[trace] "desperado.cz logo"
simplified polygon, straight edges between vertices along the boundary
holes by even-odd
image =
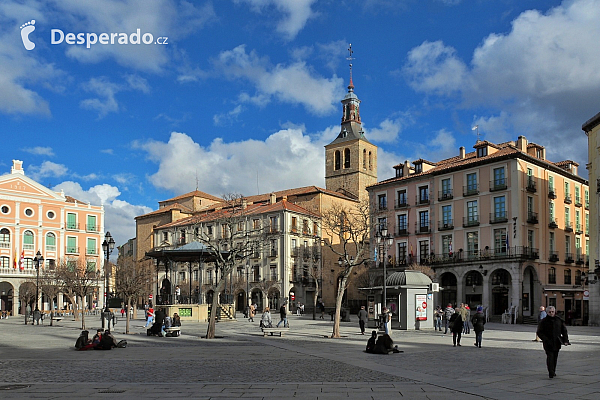
[[[50,43],[53,45],[58,45],[62,43],[69,45],[84,45],[88,49],[97,44],[104,45],[125,45],[129,44],[138,45],[150,45],[154,44],[161,45],[168,45],[168,36],[161,36],[154,39],[154,34],[146,32],[142,34],[139,28],[135,32],[127,34],[122,32],[102,33],[85,32],[75,33],[69,32],[65,34],[61,29],[51,29],[51,37]],[[20,26],[22,42],[26,50],[34,50],[35,44],[30,40],[29,36],[35,29],[35,20],[32,20]]]

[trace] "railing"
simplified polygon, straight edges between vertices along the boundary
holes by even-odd
[[[279,232],[279,228],[274,226],[270,226],[268,229],[268,233],[271,234],[278,234]]]
[[[571,204],[572,202],[571,195],[569,194],[565,194],[564,203],[567,204]]]
[[[549,251],[549,261],[554,262],[560,261],[559,260],[559,256],[558,251]]]
[[[565,226],[564,228],[565,232],[573,232],[573,226],[572,222],[568,221],[565,221]]]
[[[576,196],[575,201],[575,206],[577,207],[581,207],[582,205],[581,198]]]
[[[463,196],[470,196],[479,194],[479,184],[470,184],[472,185],[463,186]]]
[[[86,224],[86,231],[89,232],[98,232],[98,227],[95,225],[90,225]]]
[[[55,252],[56,250],[56,245],[46,245],[46,251],[49,252]]]
[[[89,255],[98,255],[98,249],[96,248],[86,248],[86,254]]]
[[[290,229],[290,233],[298,233],[298,229],[297,225],[291,225]]]
[[[529,192],[535,193],[537,191],[536,184],[536,183],[532,177],[528,178],[526,186],[526,190]]]
[[[79,247],[75,246],[67,246],[66,249],[66,253],[69,254],[79,254]]]
[[[4,241],[0,242],[0,248],[4,248],[9,249],[10,247],[10,242],[8,241]]]
[[[490,181],[490,191],[494,191],[503,190],[507,189],[507,185],[506,178],[501,178]]]
[[[574,261],[573,253],[567,252],[569,253],[565,253],[565,263],[573,263]]]
[[[537,224],[538,222],[538,213],[534,212],[528,212],[527,219],[527,223]]]
[[[416,204],[421,205],[428,205],[430,201],[428,196],[420,197],[422,196],[417,195],[416,198]]]
[[[408,207],[410,205],[406,202],[408,201],[404,198],[405,199],[398,199],[395,204],[395,209],[399,209]]]
[[[402,226],[398,228],[396,232],[396,236],[405,236],[409,235],[409,233],[407,227],[408,226]]]
[[[507,212],[505,211],[496,211],[498,212],[490,213],[490,224],[501,223],[506,222],[508,221]]]
[[[589,201],[585,201],[585,202],[584,206],[586,210],[589,210]]]
[[[497,249],[469,250],[455,252],[451,254],[432,254],[425,260],[421,261],[426,264],[436,265],[452,263],[508,259],[539,259],[539,249],[525,246],[515,246],[513,247],[504,247]]]
[[[269,257],[277,257],[277,250],[275,249],[271,249],[269,253]]]
[[[477,226],[480,224],[479,221],[479,215],[471,215],[473,216],[463,217],[463,227],[466,227]]]
[[[431,225],[429,220],[428,223],[423,225],[419,224],[420,223],[415,223],[415,233],[418,234],[430,233],[431,232],[430,225]]]
[[[444,221],[438,221],[438,230],[440,231],[453,229],[454,228],[454,224],[452,219],[448,219]]]
[[[79,224],[77,223],[67,222],[65,229],[68,230],[79,230]]]
[[[577,223],[576,222],[575,229],[576,234],[582,234],[583,232],[582,224],[581,223]]]
[[[549,198],[552,199],[556,199],[557,197],[556,193],[553,188],[549,188],[548,195]]]
[[[295,247],[297,248],[293,248],[291,252],[291,256],[295,258],[297,258],[299,255],[299,248]]]
[[[558,228],[558,223],[556,218],[552,219],[551,217],[549,222],[548,227],[553,229]]]
[[[388,209],[387,204],[388,203],[378,203],[378,210],[381,211],[386,211]]]
[[[438,199],[439,201],[443,201],[453,199],[453,190],[451,189],[447,189],[438,192]]]
[[[576,263],[577,265],[581,265],[584,264],[585,260],[583,255],[579,253],[577,254],[576,255]]]

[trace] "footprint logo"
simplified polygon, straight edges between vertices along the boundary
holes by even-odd
[[[30,40],[29,39],[29,34],[35,30],[35,20],[31,20],[20,27],[21,31],[21,36],[23,44],[26,50],[31,50],[35,48],[35,43],[34,43]]]

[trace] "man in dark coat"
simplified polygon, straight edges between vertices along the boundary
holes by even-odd
[[[569,345],[568,335],[566,327],[562,319],[556,315],[556,310],[554,306],[550,306],[546,308],[547,315],[539,324],[537,330],[538,337],[542,340],[544,349],[547,356],[547,366],[550,379],[557,375],[555,372],[559,350],[560,350],[562,345]]]

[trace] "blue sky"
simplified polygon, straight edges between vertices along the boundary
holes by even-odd
[[[599,111],[600,67],[600,0],[233,0],[194,1],[162,0],[3,0],[0,4],[0,120],[3,144],[0,148],[0,173],[9,173],[12,158],[23,160],[26,174],[45,185],[106,208],[106,227],[120,244],[135,235],[134,217],[157,208],[157,202],[197,188],[217,196],[233,192],[247,195],[307,185],[324,186],[324,146],[338,135],[342,104],[349,76],[347,44],[352,43],[354,89],[361,101],[361,119],[368,139],[379,146],[379,180],[393,176],[392,164],[422,158],[434,161],[457,154],[461,145],[471,150],[476,138],[471,128],[478,124],[481,138],[496,142],[516,139],[520,134],[546,147],[549,160],[573,159],[581,164],[580,173],[586,174],[587,142],[580,125]],[[88,35],[138,32],[167,39],[167,44],[82,44],[52,43],[52,30]],[[31,51],[24,48],[23,35],[36,45]]]

